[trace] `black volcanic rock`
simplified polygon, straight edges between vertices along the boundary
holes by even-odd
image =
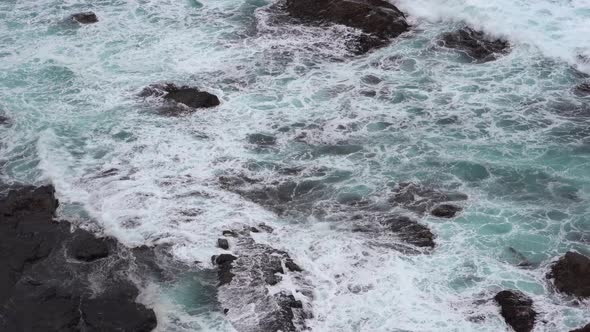
[[[218,247],[225,250],[229,249],[229,243],[227,239],[219,238],[218,241]]]
[[[434,248],[435,244],[434,240],[435,236],[428,227],[417,222],[407,217],[401,216],[391,216],[393,217],[386,218],[381,221],[381,224],[385,225],[387,230],[397,235],[403,242],[411,244],[418,247],[429,248]]]
[[[359,29],[365,33],[358,38],[354,46],[358,53],[364,53],[372,49],[386,45],[392,39],[409,30],[409,26],[402,12],[389,2],[382,0],[286,0],[285,9],[290,16],[306,23],[317,24],[339,24]]]
[[[166,84],[155,84],[148,87],[144,88],[140,94],[141,97],[159,97],[173,105],[169,104],[161,110],[161,113],[168,115],[178,115],[187,111],[186,107],[194,109],[201,108],[209,108],[217,106],[220,104],[218,97],[210,93],[198,89],[194,87],[184,86],[177,86],[171,83]],[[173,107],[178,105],[178,104],[184,105],[185,108]]]
[[[81,24],[89,24],[96,23],[98,22],[98,18],[95,13],[91,12],[80,12],[82,13],[78,13],[71,15],[71,19]]]
[[[500,56],[509,52],[510,45],[507,41],[500,39],[492,39],[480,31],[476,31],[468,27],[465,27],[454,32],[446,33],[441,36],[438,44],[441,46],[458,50],[463,52],[473,59],[473,61],[481,63],[495,60]]]
[[[587,257],[579,253],[570,251],[560,258],[552,267],[547,277],[552,279],[557,290],[566,294],[584,298],[590,297],[590,258]]]
[[[590,332],[590,324],[588,324],[583,327],[573,330],[569,331],[572,332]]]
[[[537,314],[532,307],[534,302],[527,296],[521,292],[506,290],[498,293],[494,298],[494,299],[499,305],[501,309],[501,314],[504,318],[507,324],[511,326],[516,332],[529,332],[533,330],[536,317]]]
[[[3,116],[0,115],[0,125],[5,125],[9,124],[9,119],[7,117]]]
[[[449,204],[443,204],[436,206],[431,212],[432,215],[437,217],[444,218],[453,218],[456,214],[462,210],[462,208],[455,205]]]
[[[139,291],[127,276],[131,262],[110,254],[117,249],[116,241],[108,239],[96,239],[89,232],[79,229],[72,233],[70,224],[66,221],[54,222],[53,217],[58,204],[52,186],[33,187],[32,186],[8,187],[8,193],[0,197],[0,265],[4,267],[0,271],[0,331],[131,331],[149,332],[157,326],[154,311],[134,301]],[[95,260],[99,258],[109,260],[112,264],[103,265]],[[80,264],[70,258],[85,261]],[[97,288],[104,291],[96,292]]]
[[[583,97],[590,96],[590,83],[584,83],[577,85],[574,89],[574,93],[578,96]]]

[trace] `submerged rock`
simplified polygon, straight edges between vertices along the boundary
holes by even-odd
[[[443,34],[438,42],[439,45],[445,47],[459,50],[463,52],[473,59],[473,61],[482,63],[495,60],[500,56],[509,52],[510,45],[506,40],[498,39],[492,39],[480,31],[476,31],[468,27],[465,27],[457,31]]]
[[[464,194],[455,192],[443,192],[412,183],[399,183],[393,191],[393,195],[390,197],[389,201],[395,205],[399,205],[405,208],[418,213],[424,213],[440,203],[446,202],[467,200],[468,196]],[[438,211],[443,213],[442,209]]]
[[[584,298],[590,297],[590,258],[587,257],[579,253],[570,251],[560,258],[552,267],[547,277],[552,279],[557,290],[566,294]]]
[[[8,118],[4,116],[0,116],[0,125],[4,125],[9,124],[9,120]]]
[[[183,105],[186,107],[173,107],[173,105],[167,105],[168,107],[163,108],[161,112],[167,115],[176,115],[184,113],[191,109],[204,108],[209,108],[217,106],[220,104],[218,97],[212,94],[193,87],[185,86],[179,86],[170,83],[166,84],[155,84],[145,88],[140,94],[141,97],[158,97],[177,105]]]
[[[309,301],[311,294],[309,287],[302,275],[301,270],[293,261],[286,252],[276,249],[264,244],[256,243],[249,234],[249,227],[234,231],[237,235],[236,244],[234,250],[238,256],[226,255],[215,256],[215,262],[218,266],[219,285],[218,298],[223,308],[227,318],[238,331],[281,331],[288,332],[305,330],[305,320],[311,316],[310,310],[301,300]],[[281,286],[281,281],[285,278],[289,278],[289,286]],[[275,287],[273,291],[269,292],[268,286]],[[251,315],[253,309],[257,315]],[[283,265],[287,266],[287,270],[283,269]],[[231,278],[225,277],[231,274]]]
[[[115,240],[97,239],[89,233],[80,229],[70,233],[71,226],[67,221],[53,222],[53,215],[58,205],[52,186],[32,187],[10,187],[8,193],[0,198],[0,265],[4,267],[0,272],[0,330],[5,331],[143,331],[147,332],[153,330],[157,324],[154,312],[141,304],[135,302],[138,292],[137,287],[127,278],[131,262],[110,254],[117,249]],[[99,258],[105,259],[107,263],[95,261]]]
[[[402,12],[389,2],[381,0],[285,0],[285,8],[290,16],[306,23],[318,24],[333,23],[359,29],[365,33],[356,40],[354,47],[358,53],[364,53],[372,49],[386,45],[392,39],[409,30],[409,26]]]
[[[495,295],[494,299],[499,305],[501,309],[501,314],[504,318],[507,324],[511,326],[516,332],[529,332],[533,330],[536,317],[537,314],[533,308],[533,300],[521,292],[517,291],[504,290]]]
[[[247,139],[250,144],[254,144],[260,146],[268,146],[275,145],[276,143],[276,138],[273,136],[268,135],[259,133],[255,134],[252,134],[248,135]]]
[[[95,13],[91,12],[82,12],[80,13],[72,14],[71,19],[81,24],[89,24],[96,23],[98,22],[98,18]]]
[[[443,204],[436,206],[431,212],[432,215],[437,217],[444,218],[453,218],[458,212],[462,211],[462,208],[458,206],[450,204]]]
[[[578,96],[583,97],[590,96],[590,83],[584,83],[580,84],[574,88],[574,93]]]

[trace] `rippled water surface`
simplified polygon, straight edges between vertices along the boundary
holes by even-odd
[[[7,0],[0,2],[0,114],[9,117],[11,126],[0,128],[0,176],[4,182],[54,183],[62,206],[60,214],[116,237],[128,246],[170,244],[174,258],[186,262],[200,261],[204,267],[172,284],[153,284],[145,290],[141,300],[156,306],[161,331],[231,330],[215,300],[215,275],[208,272],[210,256],[219,252],[214,243],[222,230],[235,223],[255,225],[264,222],[277,229],[273,234],[256,234],[256,240],[286,250],[303,266],[314,289],[312,331],[500,331],[506,327],[492,302],[476,302],[506,288],[518,288],[533,297],[540,315],[537,331],[563,331],[586,324],[590,319],[588,303],[575,304],[553,292],[544,277],[551,261],[571,248],[590,255],[590,100],[574,95],[572,88],[588,79],[584,58],[590,55],[590,2],[586,0],[561,1],[401,0],[395,4],[408,13],[413,29],[384,48],[353,58],[343,47],[345,35],[354,32],[340,27],[325,29],[277,23],[269,2],[260,0],[105,0],[99,1]],[[269,180],[282,177],[275,170],[294,167],[324,170],[310,177],[329,188],[314,204],[351,198],[385,199],[395,185],[406,181],[469,195],[458,218],[451,220],[414,216],[437,234],[437,248],[429,255],[409,255],[384,247],[338,223],[338,216],[323,218],[302,214],[278,215],[219,186],[219,175],[242,174]],[[143,87],[160,81],[194,85],[220,96],[221,106],[180,117],[163,117],[155,111],[154,104],[136,97]],[[492,62],[472,65],[460,53],[436,47],[437,35],[461,27],[461,20],[512,42],[511,53]],[[68,14],[93,9],[101,21],[82,27],[67,21]],[[258,132],[277,138],[275,147],[260,148],[248,143],[247,136]],[[524,258],[531,264],[527,269],[518,265]],[[481,314],[485,319],[467,319]]]

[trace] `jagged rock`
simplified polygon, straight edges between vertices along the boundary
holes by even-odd
[[[372,49],[384,46],[392,39],[409,30],[409,26],[402,12],[389,2],[381,0],[285,0],[285,9],[290,16],[306,23],[317,24],[339,24],[354,28],[360,29],[364,34],[358,37],[351,46],[359,53],[364,53]]]
[[[445,202],[467,200],[467,195],[460,193],[455,193],[449,192],[447,193],[424,187],[413,183],[400,183],[395,188],[392,195],[389,200],[392,203],[396,205],[400,205],[405,208],[419,213],[423,213],[432,208],[436,205]]]
[[[509,52],[510,45],[507,41],[500,39],[493,39],[486,35],[480,31],[476,31],[468,27],[465,27],[457,31],[443,34],[438,42],[440,46],[459,50],[463,52],[473,59],[474,62],[486,62],[495,60],[500,56]]]
[[[71,19],[81,24],[89,24],[96,23],[98,22],[98,18],[95,13],[91,12],[84,12],[80,13],[72,14]]]
[[[493,299],[500,305],[501,310],[501,314],[504,318],[507,324],[511,326],[516,332],[529,332],[533,330],[536,316],[537,314],[532,307],[534,302],[527,296],[521,292],[505,290],[498,293]]]
[[[259,133],[258,133],[256,134],[252,134],[248,135],[248,141],[250,144],[254,144],[260,146],[271,146],[276,144],[276,137]]]
[[[590,96],[590,83],[584,83],[580,84],[574,88],[574,93],[578,96],[583,97]]]
[[[218,97],[212,94],[193,87],[185,86],[179,86],[169,83],[167,84],[154,84],[144,89],[140,94],[141,97],[149,97],[149,96],[162,98],[166,101],[184,105],[184,108],[175,107],[169,104],[159,112],[166,115],[178,115],[190,111],[190,109],[217,107],[220,103]]]
[[[417,222],[407,217],[401,216],[395,216],[381,220],[381,223],[386,226],[387,230],[396,234],[403,242],[411,244],[418,247],[430,248],[434,248],[435,244],[434,239],[435,237],[428,227]]]
[[[436,206],[431,212],[432,215],[437,217],[444,218],[453,218],[456,214],[462,210],[462,208],[455,205],[449,204],[443,204]]]
[[[229,249],[229,243],[227,239],[220,239],[222,238],[218,239],[218,247],[225,250]]]
[[[310,317],[309,311],[299,298],[304,298],[308,300],[311,295],[311,289],[301,274],[300,270],[283,270],[283,264],[294,263],[287,253],[264,244],[256,243],[250,235],[249,227],[244,227],[243,230],[236,230],[237,237],[234,249],[238,256],[231,256],[223,261],[231,261],[231,265],[226,265],[227,271],[223,273],[231,273],[233,277],[227,283],[219,273],[219,282],[218,298],[228,319],[238,331],[280,331],[289,332],[300,331],[305,328],[305,319]],[[289,285],[293,285],[297,288],[296,293],[291,293],[291,288],[285,288],[279,283],[286,277],[290,278]],[[267,291],[269,286],[275,287],[276,291],[271,292]],[[249,314],[253,309],[257,315]],[[217,255],[216,261],[220,260]]]
[[[590,324],[588,324],[583,327],[573,330],[569,331],[572,332],[590,332]]]
[[[556,263],[552,265],[551,269],[547,277],[552,279],[557,290],[566,294],[584,298],[590,297],[590,258],[587,257],[579,253],[570,251],[560,258]]]
[[[58,205],[52,186],[32,187],[31,186],[9,187],[7,194],[0,197],[0,265],[4,267],[0,271],[0,331],[105,331],[110,330],[151,332],[157,324],[154,312],[135,301],[138,292],[136,286],[128,279],[127,274],[131,263],[110,253],[117,249],[115,240],[97,239],[87,232],[78,228],[73,234],[70,230],[71,226],[67,221],[54,222],[53,216]],[[94,261],[99,257],[110,260],[111,264],[103,264]],[[86,260],[85,264],[75,263],[69,257]],[[82,248],[79,241],[88,241],[89,248]],[[96,293],[95,289],[105,289]]]

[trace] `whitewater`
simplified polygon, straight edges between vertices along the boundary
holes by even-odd
[[[575,95],[572,88],[590,79],[590,0],[400,0],[392,2],[407,15],[412,29],[386,46],[363,55],[352,55],[341,45],[352,29],[275,24],[271,1],[259,0],[29,0],[0,1],[0,114],[10,119],[10,126],[0,127],[0,181],[6,183],[54,184],[61,204],[59,215],[97,233],[112,236],[129,247],[165,245],[173,259],[195,267],[171,283],[148,283],[139,300],[155,308],[159,331],[233,331],[217,301],[212,256],[222,252],[215,244],[222,231],[233,225],[270,225],[275,232],[252,234],[256,241],[288,252],[303,269],[314,294],[309,303],[314,315],[307,323],[311,331],[503,331],[509,329],[490,298],[501,289],[519,289],[531,296],[539,313],[535,331],[568,331],[590,323],[590,303],[566,298],[552,290],[545,277],[551,262],[570,249],[590,255],[590,99]],[[220,186],[219,176],[238,173],[271,181],[287,176],[276,172],[276,167],[321,170],[309,177],[333,188],[324,200],[383,198],[399,183],[410,182],[467,194],[460,217],[450,220],[410,214],[436,233],[436,247],[430,254],[406,254],[334,221],[340,216],[280,215]],[[145,86],[163,81],[196,86],[219,96],[221,106],[180,117],[166,117],[154,112],[154,104],[137,97]],[[439,34],[456,30],[465,24],[510,41],[510,53],[488,63],[470,63],[458,52],[435,47]],[[101,21],[89,26],[74,26],[67,21],[68,14],[89,10],[95,12]],[[248,142],[247,137],[258,132],[276,137],[276,146],[262,149]],[[346,145],[347,151],[316,148]]]

